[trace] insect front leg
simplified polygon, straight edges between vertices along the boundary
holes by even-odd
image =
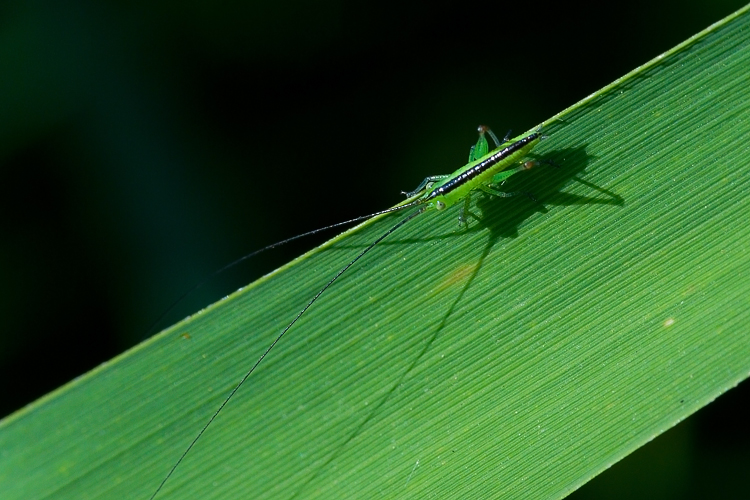
[[[420,193],[424,190],[429,189],[433,183],[450,177],[450,175],[437,175],[435,176],[428,176],[419,184],[417,188],[412,191],[408,192],[404,191],[400,192],[408,198],[416,195]]]

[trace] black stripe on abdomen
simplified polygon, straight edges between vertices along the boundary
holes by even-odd
[[[517,141],[498,152],[466,171],[442,185],[434,190],[428,198],[447,194],[475,178],[495,165],[505,158],[509,156],[525,146],[530,142],[539,137],[539,133],[535,132]]]

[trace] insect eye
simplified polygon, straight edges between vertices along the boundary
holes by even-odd
[[[442,210],[446,208],[446,204],[442,201],[437,201],[436,203],[436,207],[438,210]]]

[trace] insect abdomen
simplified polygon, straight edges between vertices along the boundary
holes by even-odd
[[[437,187],[427,196],[427,200],[438,199],[444,203],[447,207],[461,200],[472,190],[483,184],[489,183],[495,174],[507,168],[526,156],[540,138],[540,132],[534,132],[493,153],[471,167],[457,173],[441,185]]]

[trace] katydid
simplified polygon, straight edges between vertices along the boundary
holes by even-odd
[[[439,175],[426,177],[413,191],[403,192],[408,198],[407,202],[385,210],[311,231],[268,246],[250,254],[219,270],[220,272],[243,260],[261,252],[299,238],[328,229],[371,218],[375,216],[412,208],[416,209],[376,239],[333,276],[308,302],[279,334],[241,379],[190,443],[150,497],[153,500],[189,452],[244,383],[282,338],[332,284],[360,259],[393,232],[422,213],[434,209],[442,211],[458,203],[463,202],[459,212],[459,224],[467,226],[472,192],[478,190],[492,196],[507,197],[522,194],[534,199],[528,192],[505,192],[498,190],[508,178],[519,172],[529,169],[542,162],[536,160],[522,161],[536,144],[545,137],[541,133],[541,126],[530,133],[509,139],[510,131],[501,142],[489,128],[480,125],[478,142],[470,149],[468,163],[449,175]],[[488,142],[485,135],[489,135],[497,147],[490,152]],[[543,161],[553,165],[551,161]]]

